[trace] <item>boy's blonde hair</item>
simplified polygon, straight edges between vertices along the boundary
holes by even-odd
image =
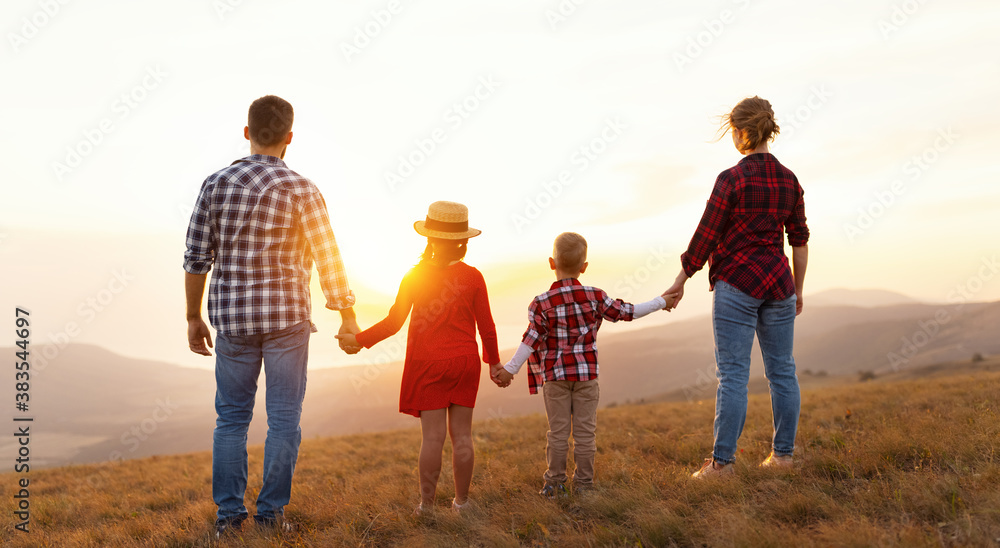
[[[553,250],[553,258],[558,268],[567,272],[579,272],[582,268],[587,259],[587,241],[579,234],[572,232],[565,232],[555,238]]]

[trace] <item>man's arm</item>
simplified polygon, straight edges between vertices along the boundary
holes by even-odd
[[[796,305],[796,315],[802,314],[803,306],[803,290],[804,282],[808,260],[808,245],[804,245],[796,247],[792,247],[792,264],[795,287],[795,293],[797,298]]]
[[[208,348],[213,347],[210,330],[201,317],[201,306],[208,274],[193,274],[185,271],[185,285],[189,348],[195,353],[207,356],[212,355]]]
[[[325,201],[319,191],[315,189],[305,197],[300,214],[300,221],[304,229],[304,234],[312,252],[324,294],[327,300],[326,308],[340,311],[342,320],[342,324],[338,334],[356,334],[361,332],[356,320],[354,309],[355,297],[348,284],[346,272],[331,226],[328,212]],[[342,338],[339,342],[341,349],[351,355],[360,351],[362,347],[350,345]]]

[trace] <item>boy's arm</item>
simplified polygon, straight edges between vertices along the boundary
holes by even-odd
[[[633,319],[637,319],[656,311],[665,309],[669,310],[670,305],[673,303],[674,297],[668,294],[670,298],[669,302],[664,296],[658,296],[651,300],[646,302],[633,305]]]
[[[510,360],[502,368],[513,375],[518,373],[523,365],[534,351],[533,348],[523,343],[521,343]]]

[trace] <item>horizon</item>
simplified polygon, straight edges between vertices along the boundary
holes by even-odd
[[[700,6],[637,0],[613,5],[519,0],[496,5],[383,3],[329,5],[313,2],[276,9],[251,3],[191,2],[143,7],[115,0],[96,8],[60,4],[49,14],[35,1],[17,0],[0,55],[15,83],[1,90],[11,130],[0,136],[0,147],[9,154],[0,237],[5,307],[27,306],[37,318],[34,337],[41,342],[79,323],[74,339],[127,355],[204,368],[213,361],[187,352],[183,320],[182,258],[184,234],[193,201],[204,178],[250,151],[241,134],[251,100],[271,92],[290,101],[297,112],[287,165],[317,183],[326,199],[364,328],[385,316],[401,278],[424,247],[412,227],[435,199],[455,200],[470,206],[470,224],[484,232],[470,244],[467,262],[486,273],[502,349],[517,346],[527,304],[553,280],[545,262],[556,234],[574,230],[589,239],[591,267],[583,281],[637,303],[669,287],[718,173],[741,160],[725,136],[716,143],[717,118],[745,96],[759,95],[772,101],[781,130],[771,150],[802,182],[812,237],[805,296],[837,288],[890,290],[929,303],[1000,300],[995,239],[1000,230],[993,208],[1000,196],[993,153],[1000,140],[985,116],[1000,90],[1000,72],[990,57],[1000,5],[970,0],[948,4],[853,1],[845,6],[735,0]],[[706,269],[693,278],[677,311],[605,330],[616,332],[672,323],[711,312]],[[367,356],[329,355],[339,319],[324,309],[313,273],[313,321],[320,326],[313,365],[364,365]],[[273,25],[296,32],[264,50],[258,38]],[[267,78],[247,78],[251,55],[267,70]]]

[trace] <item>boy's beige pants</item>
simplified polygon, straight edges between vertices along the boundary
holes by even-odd
[[[543,477],[546,484],[558,484],[567,482],[566,468],[567,464],[568,442],[571,431],[574,439],[574,458],[576,467],[573,479],[574,486],[590,487],[594,480],[594,463],[596,451],[596,415],[599,399],[599,388],[597,379],[588,381],[546,381],[542,388],[549,428],[547,435],[546,456],[548,468]]]

